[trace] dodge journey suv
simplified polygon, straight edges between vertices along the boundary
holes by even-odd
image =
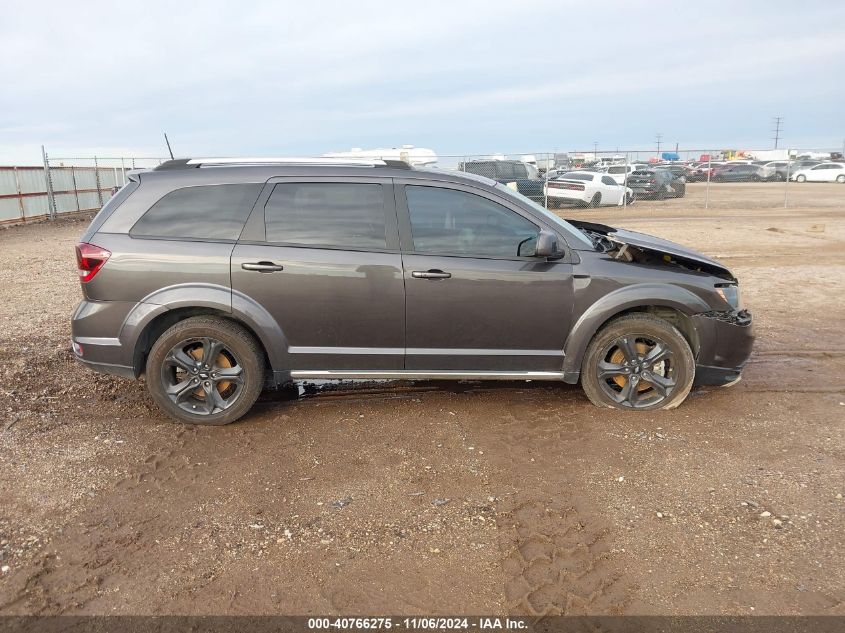
[[[671,242],[601,224],[563,220],[507,186],[481,176],[442,170],[413,169],[403,162],[330,159],[180,159],[137,174],[98,213],[76,247],[83,298],[72,319],[72,347],[77,358],[91,369],[135,379],[143,374],[152,397],[167,415],[187,423],[222,424],[237,420],[251,408],[262,389],[301,379],[466,379],[551,380],[580,384],[595,405],[620,409],[647,410],[678,407],[694,385],[726,385],[737,381],[753,345],[751,317],[742,307],[737,280],[720,262]]]

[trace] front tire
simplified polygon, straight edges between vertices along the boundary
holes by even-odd
[[[806,182],[806,176],[802,175],[800,175],[795,178],[796,182]]]
[[[841,184],[845,184],[845,174],[844,174],[837,176],[836,181],[836,182]]]
[[[587,397],[596,406],[627,410],[674,409],[683,402],[691,390],[695,374],[695,362],[690,346],[679,330],[667,321],[647,314],[637,313],[614,319],[596,334],[587,349],[581,366],[581,383]]]
[[[146,362],[146,379],[149,392],[161,410],[178,422],[207,425],[221,425],[233,422],[241,417],[252,407],[264,386],[264,355],[253,336],[242,326],[226,319],[208,316],[188,318],[176,324],[164,332],[153,345]]]

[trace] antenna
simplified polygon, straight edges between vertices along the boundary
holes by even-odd
[[[166,132],[163,132],[169,154],[171,159],[174,159],[174,156]]]

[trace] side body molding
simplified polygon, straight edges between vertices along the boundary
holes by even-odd
[[[242,322],[255,333],[266,351],[277,382],[283,379],[282,373],[289,368],[287,340],[278,324],[266,309],[246,295],[233,291],[228,287],[212,284],[190,283],[171,286],[157,290],[143,298],[126,317],[119,335],[120,343],[128,350],[134,350],[143,333],[153,320],[166,312],[182,308],[207,308],[230,314],[235,319]]]
[[[673,308],[687,315],[709,311],[710,307],[704,300],[690,291],[675,285],[655,283],[643,283],[626,286],[602,296],[583,311],[571,330],[564,347],[564,380],[572,384],[577,383],[584,354],[590,341],[601,326],[616,314],[629,309],[646,306],[659,306]]]

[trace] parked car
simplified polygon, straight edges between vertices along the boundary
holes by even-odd
[[[555,208],[565,204],[594,207],[605,206],[620,206],[624,204],[632,204],[634,200],[634,195],[632,190],[621,185],[609,175],[603,172],[581,171],[571,171],[546,182],[545,192],[550,208]],[[626,191],[628,196],[626,202],[625,197]]]
[[[791,179],[798,182],[832,182],[845,183],[845,163],[839,163],[829,162],[798,170],[791,175]]]
[[[589,399],[601,407],[647,410],[678,407],[694,384],[726,385],[737,381],[753,347],[752,318],[743,308],[736,277],[720,262],[673,242],[601,224],[565,221],[508,187],[487,178],[452,171],[416,169],[394,161],[279,159],[180,159],[136,175],[97,214],[75,247],[83,298],[72,318],[72,349],[77,359],[94,370],[135,379],[142,375],[155,403],[173,419],[192,424],[226,424],[249,411],[262,389],[301,379],[534,379],[581,383]]]
[[[684,183],[688,181],[691,170],[687,166],[680,164],[668,164],[666,165],[661,165],[659,169],[664,169],[670,172],[674,175],[676,179],[683,179]]]
[[[767,179],[779,181],[785,181],[787,177],[787,172],[789,171],[791,176],[791,171],[793,168],[789,165],[789,161],[783,160],[785,161],[772,161],[764,164],[763,167],[771,176]]]
[[[459,165],[460,171],[483,176],[504,184],[509,184],[522,194],[534,201],[543,204],[545,200],[543,188],[545,180],[540,177],[536,167],[518,160],[477,160],[464,162]]]
[[[635,163],[633,164],[611,165],[604,168],[604,173],[606,173],[618,183],[621,185],[625,184],[626,176],[630,176],[631,173],[639,169],[648,168],[646,164]]]
[[[676,177],[671,171],[660,168],[650,168],[636,171],[631,174],[628,179],[628,184],[637,197],[649,197],[661,200],[670,197],[680,198],[685,196],[686,179]]]
[[[704,163],[693,167],[687,177],[687,182],[699,182],[708,180],[708,174],[712,179],[712,175],[716,172],[714,171],[726,163],[720,162],[710,162],[708,163]]]
[[[711,181],[720,182],[759,182],[767,179],[767,172],[760,166],[747,163],[731,163],[720,167],[713,171],[711,175]]]

